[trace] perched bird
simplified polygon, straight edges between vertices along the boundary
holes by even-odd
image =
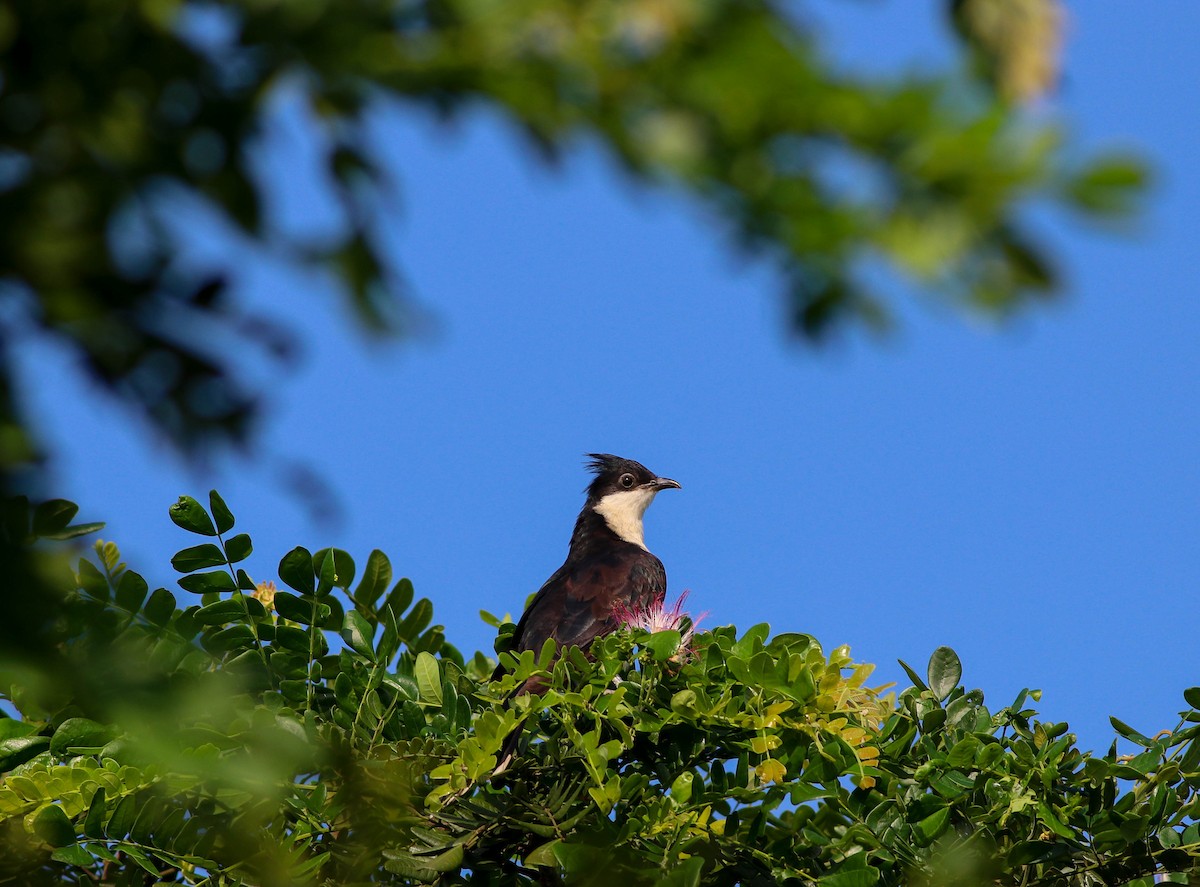
[[[607,454],[590,454],[589,469],[597,475],[586,490],[588,496],[575,524],[566,561],[543,585],[522,615],[513,636],[513,652],[527,650],[539,651],[547,638],[553,638],[561,646],[587,647],[593,640],[618,628],[617,612],[648,607],[666,594],[666,575],[662,562],[644,547],[643,515],[659,491],[681,486],[674,480],[658,476],[636,461]],[[544,685],[534,678],[519,692],[540,692]],[[497,667],[495,678],[503,674],[503,667]]]

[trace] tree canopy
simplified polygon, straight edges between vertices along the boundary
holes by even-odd
[[[514,123],[550,158],[584,138],[600,143],[638,181],[687,194],[721,220],[734,243],[778,266],[796,328],[812,336],[855,322],[887,324],[894,294],[871,269],[889,267],[953,304],[1002,315],[1053,293],[1058,285],[1049,246],[1025,224],[1026,208],[1048,202],[1100,217],[1128,210],[1142,170],[1126,157],[1081,159],[1060,125],[1023,107],[1052,89],[1056,76],[1061,13],[1055,0],[957,0],[946,4],[962,63],[944,72],[861,74],[823,53],[805,10],[749,0],[411,0],[305,0],[301,2],[146,0],[97,0],[78,6],[17,0],[0,11],[0,282],[5,340],[41,332],[68,346],[92,376],[135,407],[186,450],[246,437],[261,394],[242,370],[245,348],[285,351],[289,333],[278,317],[250,316],[239,300],[237,258],[200,267],[183,250],[198,217],[215,220],[254,253],[333,274],[367,328],[403,332],[408,316],[396,258],[382,251],[371,220],[374,197],[397,163],[368,150],[363,127],[386,102],[446,115],[486,106]],[[294,187],[329,190],[343,209],[340,234],[313,239],[272,217],[268,179],[255,170],[273,99],[285,88],[299,92],[310,110],[328,176]],[[10,493],[37,479],[39,444],[16,387],[11,347],[0,353],[0,464]]]
[[[499,654],[509,673],[492,682],[493,658],[458,651],[433,621],[433,609],[377,550],[359,567],[346,551],[293,549],[280,558],[276,581],[246,572],[253,543],[215,491],[207,508],[186,496],[170,509],[173,521],[198,539],[172,557],[179,588],[152,590],[107,541],[70,565],[59,538],[96,531],[71,524],[74,507],[60,500],[9,514],[5,529],[35,547],[39,569],[58,583],[65,598],[49,639],[69,665],[55,681],[36,662],[4,650],[0,696],[17,717],[0,719],[0,883],[259,885],[447,884],[816,885],[1142,885],[1195,882],[1200,858],[1200,688],[1186,689],[1179,725],[1152,735],[1112,720],[1129,753],[1081,751],[1067,724],[1038,719],[1031,690],[1000,706],[963,684],[960,659],[943,646],[900,692],[870,687],[871,666],[854,662],[845,646],[827,651],[809,634],[721,626],[694,633],[689,621],[652,633],[634,623],[594,644],[589,659],[577,649]],[[546,676],[544,696],[512,694],[532,674]],[[485,613],[503,652],[513,626]]]

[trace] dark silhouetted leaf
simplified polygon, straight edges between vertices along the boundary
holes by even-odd
[[[280,563],[278,571],[280,579],[289,587],[302,594],[313,594],[316,587],[316,579],[313,568],[313,557],[308,550],[302,547],[297,547],[284,556]]]
[[[246,559],[252,552],[252,545],[250,537],[246,534],[239,534],[232,537],[225,542],[225,552],[228,558],[231,563],[236,563]]]
[[[222,534],[227,533],[235,524],[234,517],[216,490],[212,490],[209,495],[210,501],[210,509],[218,532]]]

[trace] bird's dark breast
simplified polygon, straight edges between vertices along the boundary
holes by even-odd
[[[615,610],[647,605],[665,592],[666,579],[663,564],[653,555],[635,545],[620,545],[604,551],[592,551],[585,557],[572,557],[545,584],[526,613],[518,630],[517,648],[539,650],[547,637],[552,637],[561,645],[587,646],[592,640],[617,628]]]

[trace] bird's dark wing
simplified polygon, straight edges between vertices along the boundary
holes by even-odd
[[[606,557],[590,557],[580,564],[569,559],[542,587],[520,620],[514,638],[516,650],[539,650],[546,639],[552,637],[561,645],[586,647],[595,638],[613,631],[618,626],[614,609],[646,605],[665,594],[666,578],[662,563],[651,553],[631,547]]]

